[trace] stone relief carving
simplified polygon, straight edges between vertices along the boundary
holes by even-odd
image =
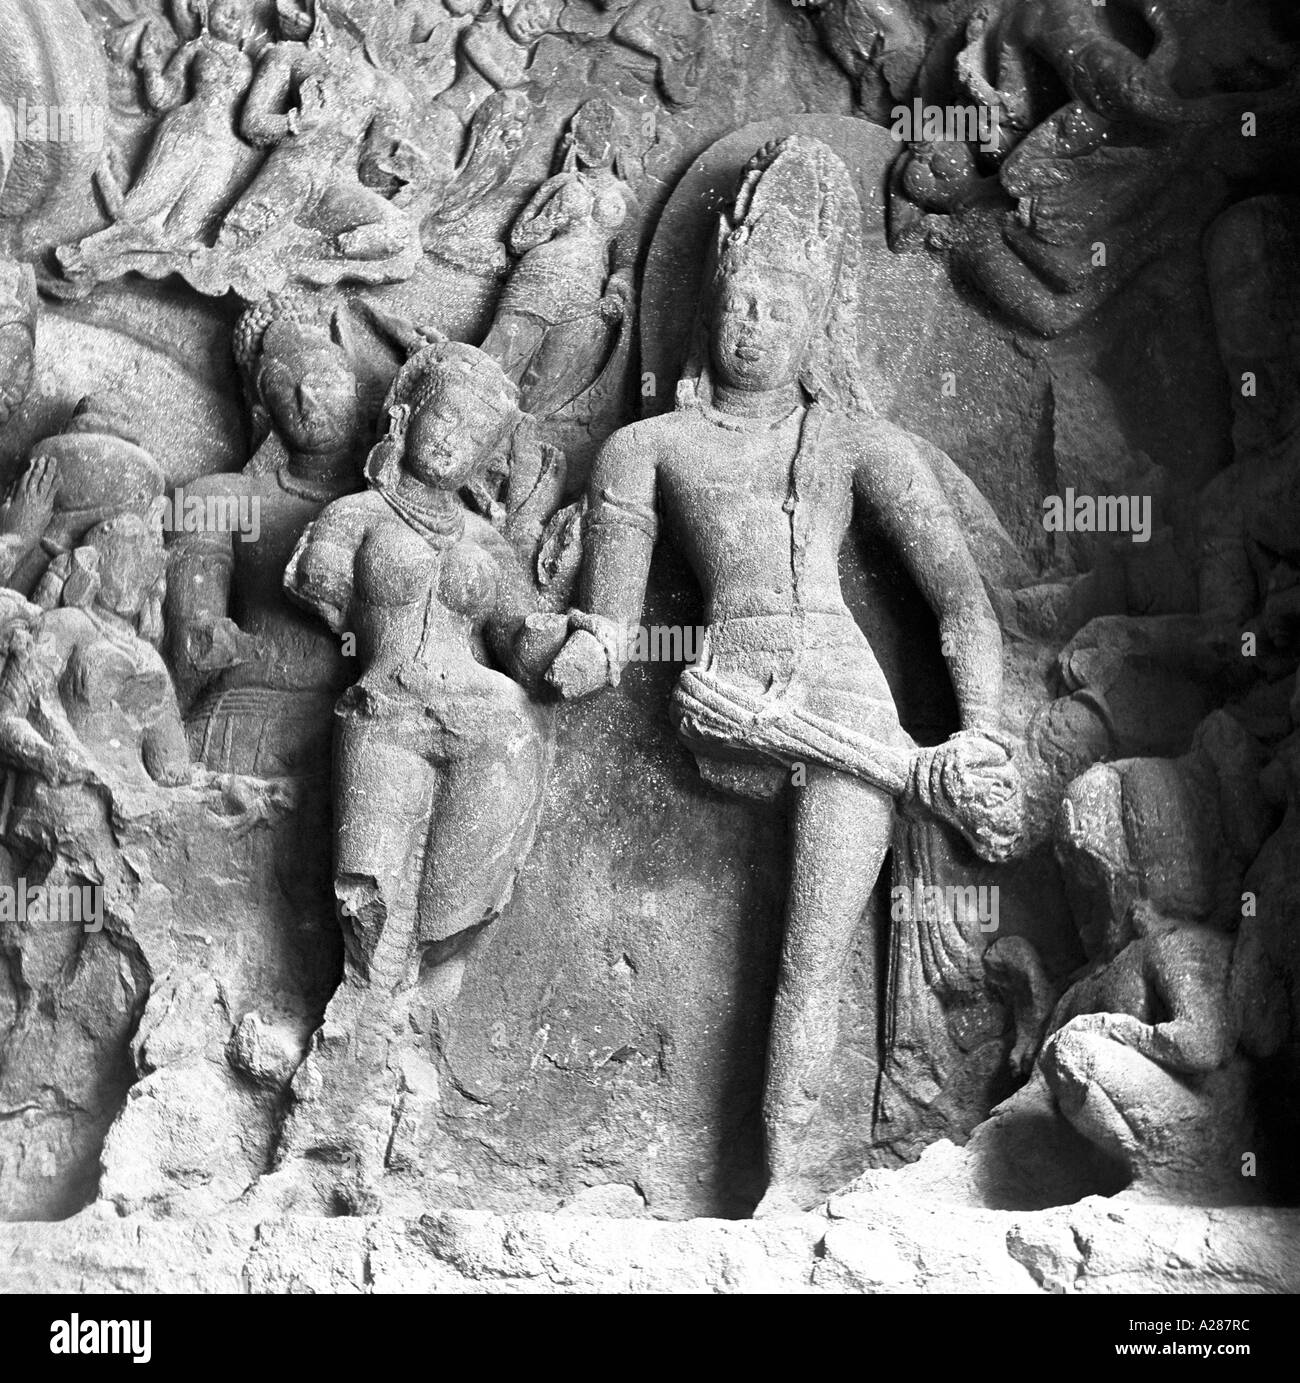
[[[0,0],[0,1113],[0,1205],[6,1218],[64,1218],[95,1202],[142,1217],[572,1210],[677,1218],[799,1215],[841,1188],[1032,1212],[1094,1196],[1230,1212],[1294,1199],[1297,620],[1295,156],[1299,31],[1280,13],[1227,17],[1209,0],[1123,5],[845,0],[487,0],[142,0],[101,6]],[[86,917],[42,921],[6,898],[89,898]]]

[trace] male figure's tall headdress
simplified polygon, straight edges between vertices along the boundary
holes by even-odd
[[[746,165],[732,206],[720,215],[710,283],[713,288],[740,269],[756,268],[802,279],[821,324],[815,333],[801,380],[809,396],[839,407],[871,408],[862,392],[859,376],[857,315],[861,244],[861,204],[846,165],[826,143],[803,136],[788,136],[762,147]],[[707,324],[701,321],[679,392],[679,406],[694,405],[698,384],[708,381]]]

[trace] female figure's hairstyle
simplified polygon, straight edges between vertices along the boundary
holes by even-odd
[[[498,459],[505,465],[514,432],[524,420],[518,387],[505,373],[497,362],[478,348],[440,338],[416,351],[400,370],[388,394],[383,413],[387,424],[385,434],[371,451],[364,468],[365,477],[373,488],[390,489],[397,484],[406,455],[407,436],[412,419],[446,390],[454,387],[469,393],[481,407],[498,420],[503,438]]]

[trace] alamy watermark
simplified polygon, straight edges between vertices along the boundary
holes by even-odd
[[[161,522],[165,532],[176,534],[216,533],[237,535],[243,542],[254,542],[260,535],[260,497],[255,495],[206,493],[188,495],[183,486],[177,486],[173,493],[162,501]]]
[[[1049,495],[1043,499],[1043,526],[1047,532],[1086,533],[1127,533],[1135,543],[1145,543],[1150,539],[1152,530],[1152,503],[1150,495],[1094,495],[1077,493],[1071,486],[1066,488],[1064,495]]]
[[[639,625],[620,630],[615,637],[616,652],[620,663],[647,662],[698,663],[706,629],[702,626]]]
[[[103,925],[102,889],[97,885],[61,884],[29,884],[23,877],[13,883],[0,885],[0,922],[17,922],[32,925],[46,925],[76,927],[90,933],[101,932]]]
[[[960,104],[938,105],[925,103],[918,97],[909,104],[898,104],[891,109],[890,136],[896,140],[909,144],[934,143],[956,143],[975,144],[986,154],[997,153],[1001,146],[999,108],[996,104]]]
[[[87,103],[60,105],[29,101],[20,96],[14,104],[0,105],[0,119],[8,128],[15,144],[79,144],[94,150],[103,149],[105,144],[105,109],[101,106]]]
[[[924,920],[937,921],[946,916],[951,916],[961,923],[977,923],[981,931],[992,932],[998,930],[1000,910],[1000,885],[926,885],[918,878],[909,885],[896,885],[891,890],[891,919],[897,923]]]
[[[131,1355],[133,1363],[149,1363],[152,1357],[151,1338],[152,1320],[129,1319],[109,1320],[82,1317],[74,1313],[68,1318],[61,1318],[51,1322],[49,1350],[53,1354],[110,1355]]]

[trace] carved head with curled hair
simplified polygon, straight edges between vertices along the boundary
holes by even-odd
[[[25,399],[31,387],[35,365],[35,337],[38,300],[34,276],[30,266],[0,260],[0,426],[4,425]]]
[[[340,314],[327,306],[321,307],[304,297],[287,296],[269,299],[246,310],[235,330],[235,352],[252,402],[257,444],[273,426],[291,453],[334,457],[358,447],[364,422],[357,379]]]
[[[861,255],[861,204],[846,165],[825,143],[801,136],[790,136],[763,147],[746,166],[732,208],[722,214],[701,319],[679,395],[679,406],[692,406],[716,384],[747,391],[767,391],[798,382],[807,397],[835,407],[871,411],[860,381],[857,318],[858,283]]]
[[[504,470],[513,435],[525,418],[519,406],[519,390],[494,360],[475,347],[439,339],[417,351],[398,373],[385,404],[386,434],[372,451],[365,467],[366,479],[376,488],[393,489],[404,472],[434,490],[458,490],[475,482],[496,464]]]

